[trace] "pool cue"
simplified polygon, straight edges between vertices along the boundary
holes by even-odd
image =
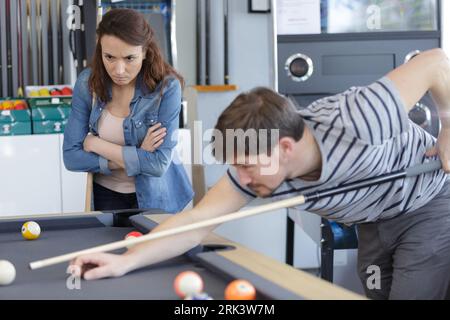
[[[196,84],[201,86],[202,82],[202,73],[201,75],[202,69],[202,35],[202,13],[201,0],[196,0],[196,54]]]
[[[205,0],[205,82],[206,86],[211,84],[210,73],[210,50],[211,42],[210,44],[211,38],[210,40],[211,33],[210,35],[211,25],[211,0]]]
[[[243,218],[279,209],[301,205],[310,201],[316,201],[322,198],[373,185],[387,182],[402,178],[416,176],[420,174],[437,170],[441,168],[441,161],[433,161],[428,163],[419,165],[398,171],[392,173],[353,183],[346,184],[339,187],[326,189],[322,191],[313,192],[259,206],[253,208],[232,213],[219,217],[198,222],[179,227],[169,229],[148,234],[140,237],[123,240],[87,249],[66,254],[30,263],[29,267],[33,270],[69,261],[81,255],[111,251],[140,243],[186,232]]]
[[[229,2],[228,0],[224,0],[224,84],[229,84],[229,65],[228,58],[229,60],[228,53],[228,45],[229,47],[228,38],[228,28],[229,6]]]

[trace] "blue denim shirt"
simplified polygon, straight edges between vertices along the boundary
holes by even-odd
[[[122,148],[122,152],[127,176],[135,176],[136,192],[139,208],[150,208],[159,209],[169,212],[177,212],[183,209],[193,198],[193,190],[186,173],[180,161],[173,161],[177,140],[169,137],[175,137],[174,132],[179,128],[179,114],[181,107],[181,87],[177,78],[167,78],[161,97],[162,82],[151,92],[143,82],[141,73],[137,79],[135,93],[130,105],[130,115],[124,119],[123,125],[125,144]],[[98,136],[98,122],[106,103],[96,99],[92,105],[92,97],[88,88],[88,81],[91,71],[87,68],[78,77],[73,92],[71,112],[64,132],[63,157],[65,166],[69,171],[101,173],[107,175],[111,174],[108,165],[108,160],[94,153],[84,151],[83,143],[88,132]],[[149,127],[159,122],[167,129],[167,135],[162,145],[152,153],[139,148]],[[111,86],[108,91],[111,97]]]

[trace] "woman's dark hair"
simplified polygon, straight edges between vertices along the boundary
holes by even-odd
[[[103,64],[102,57],[101,38],[105,35],[114,36],[131,45],[138,46],[142,46],[146,53],[145,59],[143,61],[141,72],[143,77],[143,81],[150,90],[154,91],[157,85],[168,75],[172,75],[180,81],[182,88],[184,85],[184,81],[181,75],[169,64],[164,59],[160,49],[157,44],[156,34],[143,15],[134,10],[128,9],[112,9],[105,14],[98,26],[97,31],[97,41],[94,56],[91,65],[92,72],[89,79],[89,86],[91,93],[95,93],[102,101],[107,102],[108,100],[107,84],[111,80]]]

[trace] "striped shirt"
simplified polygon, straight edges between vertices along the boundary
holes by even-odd
[[[342,93],[315,101],[307,107],[299,111],[318,144],[322,157],[322,171],[318,181],[308,181],[297,179],[286,181],[272,194],[277,200],[299,194],[321,190],[403,169],[432,160],[424,155],[435,143],[436,139],[409,119],[406,110],[394,85],[388,77],[384,77],[366,87],[353,87]],[[347,224],[370,222],[390,218],[413,211],[425,205],[440,191],[446,179],[444,171],[437,171],[356,190],[301,205],[298,209],[318,214],[328,219]],[[227,175],[233,183],[249,200],[256,196],[249,188],[239,185],[235,168],[230,168]],[[286,196],[275,196],[280,192],[284,192],[293,189],[299,190]]]

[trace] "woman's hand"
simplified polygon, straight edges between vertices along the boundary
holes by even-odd
[[[93,149],[94,144],[97,139],[99,139],[99,137],[95,136],[90,133],[88,133],[84,140],[83,145],[84,151],[89,152],[94,152]]]
[[[154,152],[164,141],[163,137],[164,138],[166,134],[166,128],[162,127],[160,123],[158,123],[153,126],[149,128],[145,137],[141,145],[141,148],[145,150],[150,152]]]

